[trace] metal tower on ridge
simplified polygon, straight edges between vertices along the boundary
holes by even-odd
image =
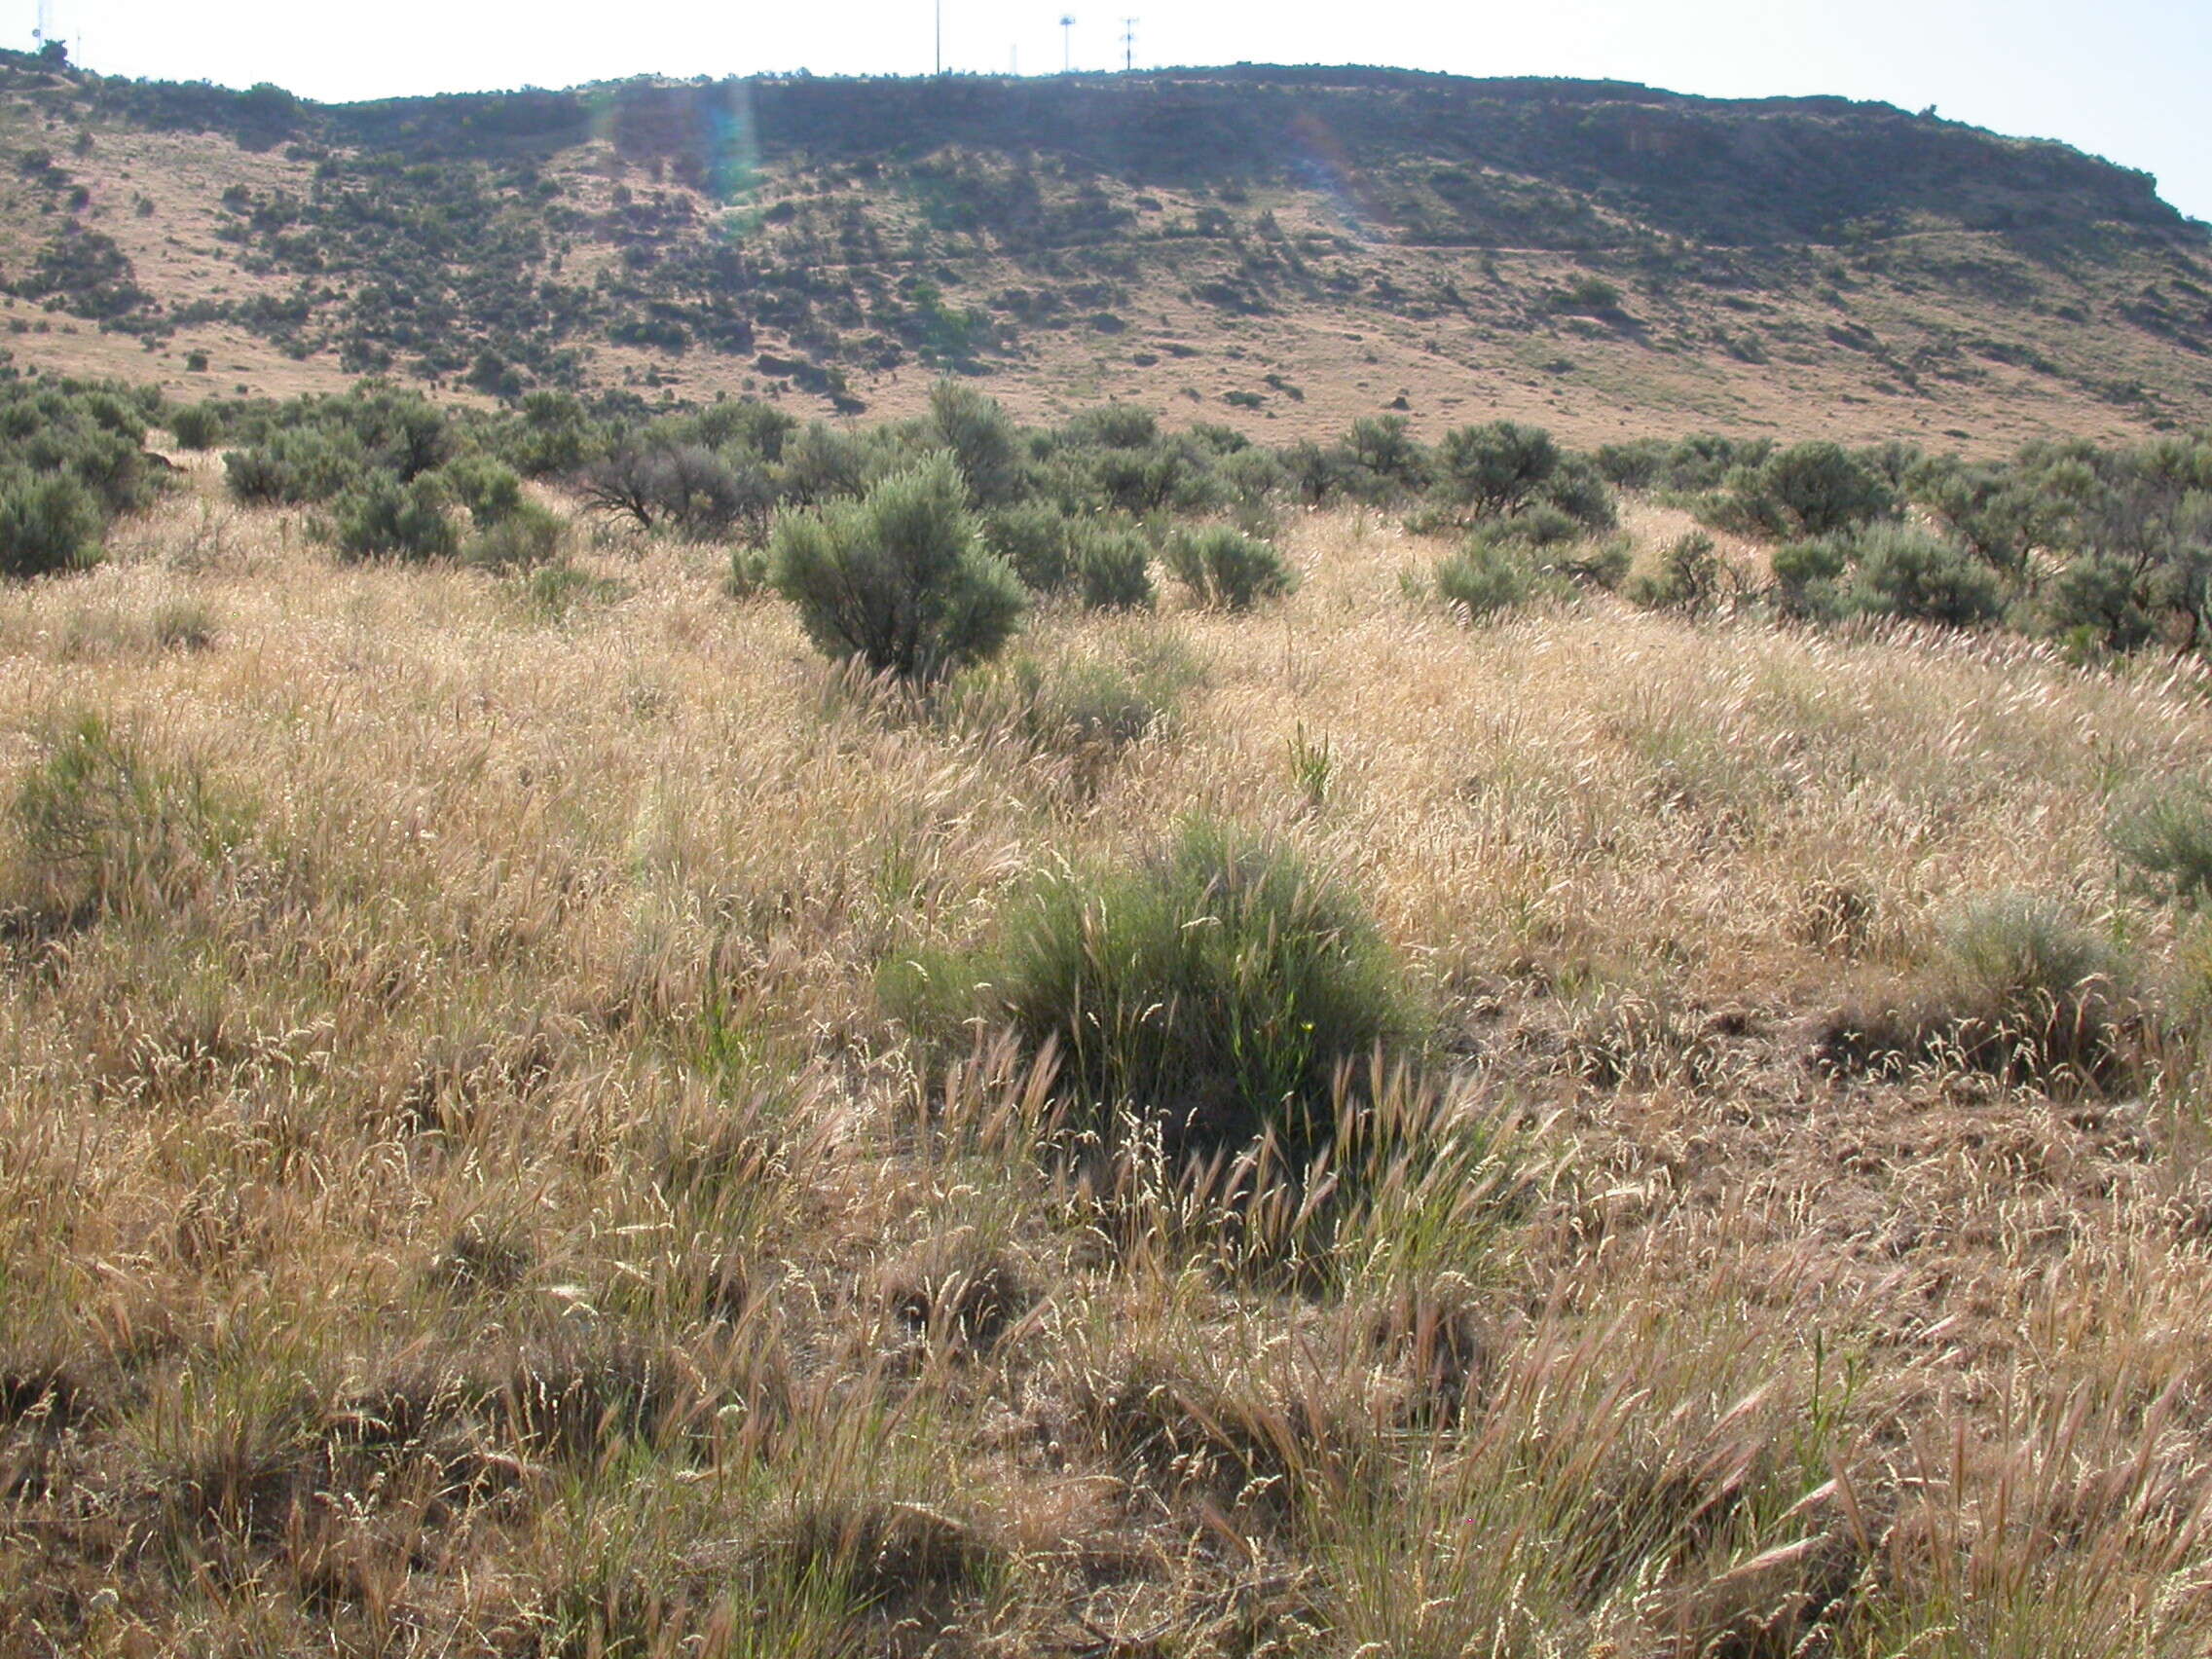
[[[1063,32],[1063,73],[1069,72],[1072,66],[1072,28],[1076,20],[1073,15],[1062,15],[1058,20]]]
[[[1124,26],[1122,41],[1124,51],[1124,72],[1133,69],[1133,49],[1135,37],[1135,26],[1140,19],[1136,18],[1123,18]]]

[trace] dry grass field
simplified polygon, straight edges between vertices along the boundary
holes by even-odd
[[[2212,1195],[2196,1048],[2212,936],[2126,885],[2105,836],[2114,800],[2212,762],[2206,681],[2158,659],[2092,672],[2019,639],[1644,615],[1604,595],[1470,628],[1409,581],[1442,550],[1369,513],[1295,519],[1296,596],[1251,614],[1038,615],[1021,646],[1045,667],[1176,659],[1188,682],[1145,736],[1117,748],[922,713],[838,682],[773,598],[731,599],[712,551],[575,535],[572,578],[335,564],[292,515],[234,509],[203,461],[91,572],[0,592],[0,1650],[12,1654],[1498,1656],[2183,1658],[2212,1645]],[[1186,1181],[1133,1152],[1104,1165],[1068,1153],[1050,1075],[991,1029],[926,1042],[895,1018],[886,977],[983,941],[1041,874],[1141,863],[1199,814],[1258,830],[1366,901],[1431,1019],[1419,1062],[1344,1091],[1340,1182]],[[2010,894],[2060,905],[2107,953],[2100,1046],[2010,1067],[1938,1045],[1861,1065],[1838,1029],[1960,990],[1959,920]],[[1637,508],[1644,547],[1673,523]]]

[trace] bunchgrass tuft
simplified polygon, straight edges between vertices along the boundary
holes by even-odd
[[[1016,909],[998,954],[981,970],[983,1014],[1009,1022],[1033,1050],[1055,1044],[1063,1059],[1062,1084],[1102,1132],[1124,1109],[1157,1129],[1170,1158],[1242,1148],[1270,1133],[1292,1161],[1318,1152],[1331,1126],[1330,1105],[1340,1070],[1413,1043],[1419,1025],[1402,970],[1363,905],[1287,848],[1240,830],[1198,818],[1188,823],[1170,847],[1130,868],[1066,872],[1044,881]]]

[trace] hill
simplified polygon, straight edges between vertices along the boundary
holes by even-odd
[[[283,92],[128,82],[9,54],[0,56],[0,245],[10,347],[20,364],[162,381],[184,393],[324,389],[375,371],[493,397],[542,386],[688,399],[754,390],[808,412],[911,413],[944,371],[981,376],[1015,414],[1043,420],[1110,396],[1290,439],[1397,407],[1422,430],[1494,415],[1540,421],[1579,442],[1685,427],[2002,445],[2051,432],[2125,437],[2212,416],[2212,240],[2157,198],[2152,179],[2058,146],[1843,99],[1706,100],[1628,85],[1256,66],[1051,79],[662,81],[318,107]]]

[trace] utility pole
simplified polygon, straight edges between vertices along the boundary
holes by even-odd
[[[1068,73],[1072,66],[1072,28],[1076,20],[1073,15],[1064,15],[1058,19],[1063,32],[1063,74]]]
[[[1123,18],[1124,29],[1122,40],[1124,50],[1124,72],[1133,69],[1133,49],[1135,37],[1135,26],[1140,19],[1136,18]]]

